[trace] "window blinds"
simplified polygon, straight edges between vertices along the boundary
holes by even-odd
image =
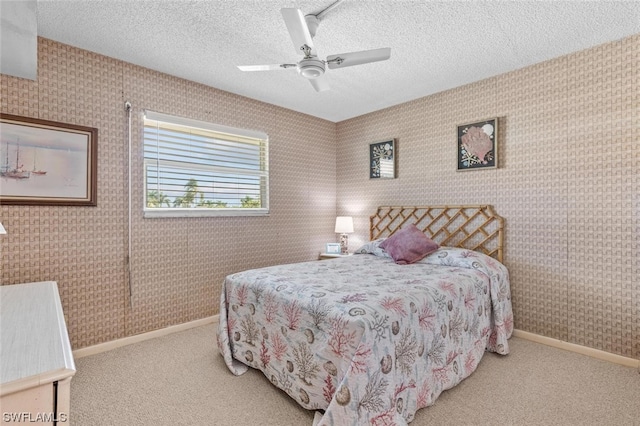
[[[144,122],[144,167],[146,194],[145,209],[206,209],[221,210],[246,209],[268,211],[268,136],[264,133],[228,127],[154,112],[146,111]]]

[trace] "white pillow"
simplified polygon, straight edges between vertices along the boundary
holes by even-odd
[[[376,240],[368,242],[356,250],[353,254],[372,254],[376,256],[390,258],[392,257],[379,245],[387,238],[381,238]]]

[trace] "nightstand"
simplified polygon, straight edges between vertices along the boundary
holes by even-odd
[[[319,260],[323,260],[332,259],[349,256],[350,256],[354,253],[350,253],[346,255],[329,253],[320,253],[319,258]]]

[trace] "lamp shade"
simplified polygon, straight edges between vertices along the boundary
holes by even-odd
[[[5,229],[2,224],[1,222],[0,225],[0,235],[5,234],[7,233]]]
[[[342,233],[340,234],[349,233],[354,233],[353,221],[352,217],[341,216],[336,218],[335,233]]]

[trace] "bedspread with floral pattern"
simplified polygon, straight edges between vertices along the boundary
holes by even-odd
[[[324,412],[315,425],[405,425],[411,421],[418,409],[431,405],[443,390],[453,387],[475,370],[485,350],[505,354],[509,352],[508,340],[513,328],[508,272],[500,262],[483,254],[463,249],[442,248],[417,263],[410,265],[397,265],[389,258],[369,254],[319,261],[274,266],[237,273],[226,277],[221,297],[218,346],[229,369],[236,375],[244,373],[249,366],[261,370],[274,385],[286,392],[303,407]]]

